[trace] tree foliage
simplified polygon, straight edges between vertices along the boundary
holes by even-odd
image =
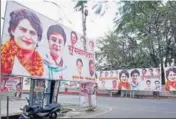
[[[118,67],[122,68],[145,67],[158,67],[164,63],[166,67],[169,63],[170,66],[173,58],[176,64],[176,60],[176,21],[176,2],[172,1],[173,2],[169,1],[165,3],[161,1],[122,1],[122,6],[117,10],[117,14],[120,14],[120,19],[117,15],[114,19],[115,26],[114,37],[111,33],[101,40],[101,42],[106,41],[105,45],[101,45],[101,49],[113,48],[116,53],[100,51],[102,53],[96,53],[104,56],[109,56],[108,58],[104,57],[107,61],[107,65],[113,65],[108,68]],[[110,42],[116,35],[116,41],[117,43],[115,47]],[[108,63],[110,58],[113,62],[112,64]],[[118,55],[115,58],[114,54]],[[115,63],[118,66],[114,66]],[[165,61],[162,60],[165,59]]]

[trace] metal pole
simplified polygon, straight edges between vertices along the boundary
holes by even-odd
[[[7,119],[9,119],[9,96],[7,96]]]
[[[1,96],[0,98],[0,119],[1,119]]]
[[[58,97],[60,89],[61,80],[59,80],[58,84],[59,82],[58,87],[56,99],[56,104],[58,101]]]
[[[0,54],[0,79],[2,79],[2,75],[1,72],[2,74],[1,69],[1,52]],[[0,119],[1,119],[1,96],[0,98]],[[2,46],[2,37],[1,35],[0,46]],[[1,6],[1,0],[0,2],[0,8]],[[0,18],[4,20],[4,18],[2,17]],[[1,28],[0,30],[0,35],[1,33]],[[0,22],[0,24],[1,24],[1,23]]]
[[[86,38],[86,32],[85,25],[85,21],[84,16],[85,18],[84,11],[84,4],[82,4],[81,13],[82,11],[82,22],[83,30],[83,34]]]

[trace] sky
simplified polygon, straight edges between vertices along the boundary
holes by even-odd
[[[72,0],[13,0],[27,7],[32,9],[37,12],[54,20],[57,21],[60,19],[63,19],[58,22],[77,32],[81,34],[83,34],[82,27],[82,19],[81,12],[78,12],[74,10],[74,5],[75,7],[76,2]],[[95,39],[95,40],[99,38],[104,36],[104,34],[113,29],[114,24],[113,23],[113,19],[115,15],[116,9],[117,11],[117,6],[113,1],[109,1],[108,4],[109,7],[104,16],[101,17],[97,15],[95,15],[93,10],[91,10],[92,6],[98,2],[95,0],[89,0],[87,7],[87,8],[89,11],[87,19],[87,32],[86,30],[87,36],[88,38]],[[4,15],[6,3],[7,0],[1,0],[1,17],[4,17]],[[45,1],[52,1],[58,4],[61,7],[59,7],[55,5],[50,2],[43,2]],[[1,18],[1,30],[2,32],[3,25],[3,21]],[[70,21],[71,23],[68,22]]]

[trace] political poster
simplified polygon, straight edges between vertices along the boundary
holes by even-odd
[[[94,81],[95,70],[94,63],[94,40],[87,38],[63,25],[59,24],[55,21],[50,19],[45,16],[38,13],[14,1],[7,1],[7,4],[4,19],[5,17],[2,37],[1,60],[1,68],[2,74],[8,74],[30,76],[39,77],[39,78],[55,80],[73,80],[77,81],[84,80],[89,80]]]
[[[166,91],[170,91],[171,92],[176,91],[176,66],[171,66],[173,67],[166,67],[164,68],[165,72],[165,89]]]
[[[133,69],[121,69],[113,71],[115,74],[110,71],[102,71],[96,72],[99,76],[98,81],[97,79],[98,87],[99,89],[106,90],[126,90],[131,91],[129,90],[138,91],[136,90],[143,91],[161,91],[161,77],[160,68],[142,68],[144,69],[139,68],[135,68]]]
[[[22,90],[23,86],[22,88],[23,84],[23,82],[21,77],[17,77],[13,76],[14,77],[10,76],[12,77],[8,77],[8,80],[0,80],[0,94],[7,94],[11,93],[13,95],[10,95],[18,98],[21,98],[23,90],[22,92]],[[5,79],[7,79],[7,77],[2,77]]]
[[[89,82],[80,82],[80,106],[85,107],[92,106],[96,106],[96,93],[97,89],[96,91],[97,87],[96,88],[95,83]]]
[[[30,91],[31,78],[27,77],[23,77],[23,91]]]
[[[141,83],[141,87],[140,90],[149,91],[161,91],[161,83],[162,85],[161,79],[161,75],[160,68],[145,68],[141,69],[141,81],[142,79]]]
[[[34,90],[33,88],[33,99],[32,97],[33,101],[33,104],[36,105],[42,105],[43,103],[43,99],[46,85],[45,87],[45,80],[37,79],[33,79],[34,88],[33,86]]]
[[[107,90],[118,90],[118,82],[119,84],[118,75],[118,70],[113,70],[111,71],[104,71],[96,72],[97,76],[97,79],[99,80],[96,81],[98,85],[98,89]]]

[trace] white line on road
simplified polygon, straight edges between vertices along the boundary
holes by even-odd
[[[175,113],[175,111],[166,111],[165,108],[157,109],[152,109],[148,108],[147,110],[147,108],[143,109],[145,108],[141,109],[136,109],[128,107],[117,107],[112,109],[117,109],[117,110],[121,109],[122,111],[122,109],[126,110],[137,111],[152,112],[156,112],[167,113]]]
[[[104,107],[108,108],[108,110],[100,113],[89,116],[85,117],[86,118],[90,118],[100,115],[107,113],[113,110],[112,109],[112,108],[108,106],[98,106],[100,107]]]

